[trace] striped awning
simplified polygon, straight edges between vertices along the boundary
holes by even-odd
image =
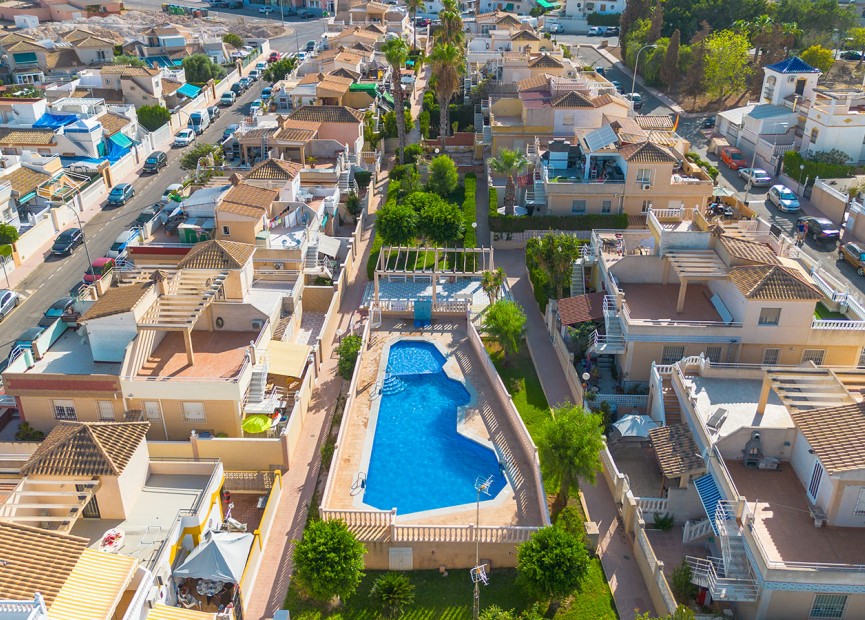
[[[120,554],[112,554],[86,548],[49,609],[51,620],[79,620],[83,618],[100,619],[112,618],[138,567],[138,559]]]
[[[701,502],[709,520],[712,528],[716,535],[720,533],[716,521],[718,503],[723,499],[720,491],[715,480],[711,474],[707,474],[693,481]]]
[[[212,620],[216,618],[216,614],[203,612],[195,610],[168,606],[161,604],[156,604],[147,615],[146,620]]]
[[[179,94],[192,99],[198,96],[201,91],[201,88],[188,83],[185,83],[175,91]]]

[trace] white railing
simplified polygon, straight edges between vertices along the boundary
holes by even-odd
[[[611,404],[616,404],[619,409],[619,412],[628,407],[644,409],[648,408],[648,395],[632,394],[612,394],[596,393],[594,397],[594,402],[599,403],[606,401]]]
[[[683,544],[687,544],[692,541],[711,534],[713,533],[711,522],[706,518],[699,521],[687,520],[683,527],[683,536],[682,540]]]
[[[649,514],[666,514],[669,512],[668,507],[668,498],[650,498],[636,497],[638,508],[644,515]]]
[[[394,525],[393,530],[392,542],[440,542],[471,543],[477,540],[482,543],[517,544],[527,541],[538,528],[523,526],[483,526],[477,527],[473,525],[463,526],[415,525]]]
[[[363,527],[389,527],[394,523],[396,516],[396,508],[389,511],[373,510],[332,509],[326,508],[320,508],[320,515],[323,520],[342,520],[347,525],[349,529]]]
[[[865,321],[843,320],[828,320],[814,319],[812,322],[812,329],[821,330],[834,330],[857,331],[865,331]]]
[[[122,620],[134,620],[141,617],[145,603],[150,595],[153,579],[151,571],[142,567],[143,574],[140,580],[140,584],[128,606]]]
[[[723,567],[723,560],[711,557],[707,559],[686,556],[685,560],[692,571],[692,583],[708,588],[715,600],[740,601],[756,601],[759,595],[760,589],[756,581],[752,579],[740,579],[720,577],[715,566]]]

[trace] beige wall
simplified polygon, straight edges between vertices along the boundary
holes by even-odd
[[[772,591],[765,613],[760,617],[769,620],[788,620],[798,618],[808,618],[817,593],[810,592]],[[848,596],[846,609],[843,618],[847,620],[852,620],[865,617],[865,594],[852,594]],[[743,614],[743,618],[757,618],[756,609],[754,615],[747,615]],[[769,591],[763,590],[763,597],[769,595]]]
[[[392,544],[384,543],[366,542],[367,553],[364,557],[365,567],[370,570],[389,570],[389,548],[412,548],[413,570],[435,570],[443,566],[450,570],[471,568],[475,562],[475,548],[474,544],[458,543],[396,543]],[[516,550],[514,544],[480,544],[480,559],[488,562],[488,571],[490,563],[493,571],[497,568],[516,566]]]
[[[149,475],[149,454],[146,441],[142,441],[134,452],[120,476],[115,479],[118,487],[122,513],[124,518],[129,516],[130,512],[138,499]],[[102,510],[102,504],[100,500],[100,513]]]
[[[36,429],[48,433],[57,423],[54,416],[53,400],[72,400],[75,407],[77,421],[95,422],[100,421],[98,409],[97,400],[104,400],[97,396],[71,396],[64,392],[59,391],[51,395],[23,396],[19,397],[20,406],[23,417]],[[122,419],[123,402],[119,399],[115,404],[115,414],[118,420]],[[111,400],[109,396],[105,400]]]
[[[263,229],[263,223],[261,219],[254,219],[217,211],[216,239],[223,239],[231,241],[255,245],[256,241],[256,234]],[[229,234],[223,234],[223,226],[229,227]]]
[[[279,438],[274,439],[252,438],[216,438],[212,439],[197,439],[194,443],[189,441],[148,441],[151,458],[220,458],[226,470],[239,471],[266,471],[274,467],[288,469],[284,456],[283,440]]]
[[[205,421],[189,422],[184,421],[182,416],[183,408],[181,400],[156,399],[160,404],[165,425],[165,429],[159,421],[153,421],[149,436],[154,437],[164,438],[166,429],[170,441],[183,441],[189,439],[192,430],[213,432],[214,434],[223,433],[229,437],[241,437],[240,417],[240,403],[236,401],[219,401],[190,398],[187,402],[203,402],[205,411]],[[144,410],[144,399],[128,399],[128,407],[132,410],[137,409]]]
[[[303,309],[307,312],[326,312],[334,295],[334,290],[332,286],[311,286],[307,285],[304,289],[303,298]]]

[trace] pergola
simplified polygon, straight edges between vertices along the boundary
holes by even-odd
[[[69,532],[82,514],[84,509],[100,486],[100,481],[91,479],[61,480],[46,480],[26,478],[20,481],[7,500],[0,508],[0,520],[64,532]]]
[[[679,313],[683,312],[687,289],[689,281],[703,281],[715,279],[725,279],[728,274],[727,267],[715,251],[709,250],[697,250],[693,251],[673,251],[665,253],[666,260],[664,265],[663,284],[669,284],[670,268],[674,271],[680,282],[680,286],[676,311]]]
[[[761,416],[765,411],[770,391],[774,391],[788,410],[795,411],[809,411],[855,403],[850,393],[832,369],[816,367],[812,363],[812,367],[792,368],[772,368],[765,371],[763,382],[756,413]]]
[[[431,278],[432,298],[434,304],[437,300],[437,286],[439,276],[452,277],[479,277],[486,271],[494,270],[493,253],[492,248],[456,248],[388,246],[381,249],[377,262],[374,277],[374,302],[379,304],[379,282],[381,276],[425,276]]]

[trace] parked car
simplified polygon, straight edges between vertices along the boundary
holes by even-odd
[[[563,25],[559,23],[555,23],[548,26],[547,31],[552,34],[557,34],[564,33]]]
[[[737,170],[746,166],[746,161],[744,156],[740,150],[733,147],[727,147],[723,149],[722,148],[720,160],[724,163],[732,170]]]
[[[415,22],[416,27],[426,27],[430,25],[431,25],[431,20],[427,18],[417,18]]]
[[[757,168],[742,168],[738,170],[738,176],[746,181],[751,183],[752,187],[763,187],[771,185],[771,178],[765,170]]]
[[[45,312],[37,325],[40,327],[45,328],[49,327],[61,317],[68,312],[72,311],[75,301],[75,297],[63,297],[52,304]]]
[[[273,7],[268,6],[264,6],[260,8],[259,9],[258,13],[265,14],[271,14],[273,11]]]
[[[316,49],[316,41],[312,40],[308,40],[310,41],[307,41],[305,50],[310,53],[314,52]]]
[[[94,260],[89,268],[85,272],[83,280],[88,285],[100,280],[114,269],[116,263],[115,259],[108,257],[102,257]]]
[[[262,110],[262,103],[261,99],[255,99],[250,105],[249,112],[251,116],[253,116],[258,113]]]
[[[273,87],[269,86],[262,89],[261,93],[261,97],[260,97],[262,101],[266,101],[270,99],[272,95],[273,91]]]
[[[227,126],[224,130],[222,136],[222,141],[225,141],[235,133],[239,127],[239,124],[234,123]]]
[[[606,69],[602,66],[598,66],[596,67],[595,68],[595,72],[602,76],[606,76]]]
[[[621,83],[619,81],[615,80],[611,80],[610,82],[615,88],[618,93],[622,93],[623,91],[623,87]]]
[[[299,63],[303,62],[306,59],[307,55],[305,51],[298,51],[295,55],[298,60]]]
[[[156,203],[148,207],[147,207],[140,212],[132,224],[133,227],[140,227],[154,219],[161,211],[163,206],[162,203]]]
[[[865,276],[865,248],[859,243],[850,242],[843,245],[839,248],[838,260],[844,260],[856,269],[856,273],[861,276]]]
[[[80,228],[71,228],[60,233],[56,239],[51,249],[52,254],[60,256],[65,255],[71,255],[74,248],[83,243],[84,236]]]
[[[207,107],[207,111],[210,117],[211,122],[218,118],[220,114],[220,108],[216,105]]]
[[[261,61],[256,63],[255,69],[256,69],[262,72],[267,69],[267,62],[265,61]]]
[[[804,225],[806,234],[810,235],[814,241],[831,242],[837,242],[840,238],[840,232],[839,227],[826,217],[802,216],[797,221],[797,225]]]
[[[777,207],[779,211],[786,212],[797,212],[800,208],[800,204],[795,193],[785,186],[780,184],[772,187],[768,193],[768,200]]]
[[[243,85],[239,81],[231,85],[230,92],[235,95],[235,99],[239,95],[245,90]]]
[[[609,27],[607,27],[606,31],[603,36],[613,37],[611,36],[619,36],[620,32],[620,31],[619,27],[613,26]]]
[[[106,253],[106,257],[116,259],[125,257],[128,252],[128,246],[135,241],[140,240],[140,233],[138,229],[131,229],[123,232],[117,237],[115,241]]]
[[[261,76],[261,71],[257,69],[253,69],[247,76],[250,81],[253,82],[257,81]]]
[[[714,129],[716,122],[716,116],[710,116],[702,121],[701,128],[706,129]]]
[[[195,139],[195,132],[191,129],[181,129],[176,135],[173,143],[175,147],[183,147],[187,146],[192,143]]]
[[[135,189],[130,183],[120,183],[112,188],[108,195],[107,204],[110,206],[121,206],[126,204],[135,194]]]
[[[624,95],[626,99],[632,101],[633,107],[634,110],[638,110],[642,108],[643,104],[642,96],[639,93],[633,92]]]
[[[162,196],[160,201],[162,204],[166,204],[170,202],[174,202],[171,197],[180,195],[183,189],[183,185],[178,183],[174,183],[167,186]]]
[[[254,81],[250,78],[245,76],[245,77],[240,78],[238,82],[241,86],[244,91],[248,89]]]
[[[267,62],[270,63],[276,62],[281,59],[281,53],[275,50],[270,53]]]
[[[302,19],[313,19],[315,18],[315,14],[310,11],[302,10],[298,12],[298,16]]]
[[[196,135],[200,135],[211,125],[211,117],[209,112],[209,108],[194,111],[189,116],[187,127],[192,130]]]
[[[153,151],[146,159],[143,168],[143,172],[148,173],[156,173],[161,169],[167,166],[167,156],[165,152],[161,151]]]
[[[0,289],[0,321],[10,314],[14,308],[18,306],[20,302],[20,296],[16,292],[9,289]]]
[[[230,9],[242,9],[244,6],[243,2],[239,1],[232,1],[227,4],[227,8]]]
[[[44,332],[46,328],[41,326],[29,328],[19,335],[13,342],[9,356],[11,361],[13,357],[13,352],[16,352],[15,357],[17,357],[17,350],[21,350],[32,349],[33,344],[38,337]]]
[[[219,104],[223,106],[230,106],[234,104],[236,100],[236,94],[232,91],[227,91],[221,95],[220,99]]]
[[[845,51],[840,54],[840,58],[847,60],[855,60],[857,61],[862,59],[862,55],[860,52],[849,50],[850,51]]]
[[[593,26],[589,28],[587,36],[604,36],[606,28],[597,26]]]

